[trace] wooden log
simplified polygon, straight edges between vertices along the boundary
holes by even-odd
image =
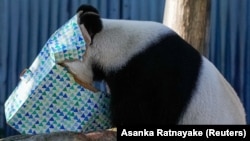
[[[56,132],[48,134],[29,135],[19,135],[11,136],[6,138],[0,139],[0,141],[115,141],[117,140],[117,136],[116,131],[104,131],[92,132],[84,134],[85,133],[70,132],[64,131],[66,132]]]

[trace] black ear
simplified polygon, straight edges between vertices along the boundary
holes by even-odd
[[[84,24],[84,25],[88,32],[92,40],[93,40],[94,35],[102,30],[102,24],[99,13],[97,9],[90,5],[82,5],[77,9],[77,13],[80,13],[79,18],[79,22],[80,24]]]

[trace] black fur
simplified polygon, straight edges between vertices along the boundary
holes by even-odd
[[[98,10],[92,6],[90,5],[84,4],[80,6],[79,6],[76,12],[83,11],[83,13],[88,12],[93,12],[99,14]]]
[[[179,36],[173,32],[164,36],[157,42],[149,44],[147,49],[130,59],[124,67],[119,70],[116,70],[105,74],[99,66],[93,64],[94,80],[98,81],[103,78],[107,82],[111,92],[111,105],[112,121],[114,126],[127,125],[156,125],[177,124],[180,118],[185,110],[195,88],[201,65],[201,57],[199,53]],[[99,28],[99,22],[95,23],[96,19],[86,19],[90,17],[80,17],[83,18],[83,22],[88,21],[90,25],[84,27],[91,28]]]
[[[93,42],[94,35],[99,32],[101,31],[102,27],[102,22],[99,15],[98,10],[93,7],[89,5],[81,5],[77,10],[77,12],[81,11],[83,12],[79,15],[80,19],[80,24],[84,24],[84,25],[88,32]],[[91,12],[93,13],[90,13]]]
[[[106,76],[96,65],[94,71],[95,78],[99,78],[103,77],[107,82],[111,91],[111,99],[112,121],[115,126],[126,125],[156,125],[177,124],[179,119],[187,106],[195,88],[201,64],[201,55],[192,47],[177,35],[174,33],[164,36],[159,42],[149,45],[150,47],[146,50],[138,55],[133,57],[122,70],[117,70],[113,72],[109,72]]]

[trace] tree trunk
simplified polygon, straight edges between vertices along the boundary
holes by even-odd
[[[174,30],[184,39],[189,43],[201,53],[206,56],[207,51],[206,49],[207,31],[208,24],[209,20],[209,16],[210,0],[166,0],[164,15],[164,19],[163,23]]]

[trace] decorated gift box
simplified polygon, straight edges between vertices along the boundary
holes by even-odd
[[[9,125],[18,131],[23,134],[29,134],[48,133],[62,131],[66,131],[87,132],[111,128],[110,121],[109,105],[110,99],[109,94],[100,91],[95,93],[76,83],[72,75],[63,67],[57,64],[65,60],[70,60],[77,59],[81,60],[85,51],[85,43],[79,27],[77,23],[77,15],[75,15],[52,35],[42,49],[30,67],[23,72],[20,82],[11,94],[5,103],[5,114],[7,122]]]

